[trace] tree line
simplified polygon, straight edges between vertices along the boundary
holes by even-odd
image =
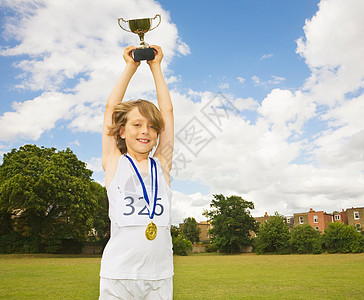
[[[317,254],[325,252],[330,253],[357,253],[364,252],[364,232],[360,232],[353,226],[337,222],[329,224],[327,229],[322,233],[318,232],[310,224],[298,225],[291,230],[284,217],[277,213],[265,222],[260,224],[251,215],[250,210],[254,208],[254,204],[241,198],[240,196],[233,196],[227,197],[221,194],[215,196],[210,205],[211,210],[205,210],[203,215],[207,217],[211,224],[212,229],[209,230],[211,238],[210,244],[205,248],[209,252],[218,251],[224,253],[239,253],[245,247],[252,246],[253,251],[259,254],[271,253],[282,254],[294,253],[305,254]],[[181,236],[188,240],[190,233],[182,231]],[[191,222],[189,218],[184,220],[191,227]],[[189,229],[189,232],[196,232],[196,230]],[[197,222],[193,226],[197,226]]]
[[[260,254],[269,253],[287,254],[288,253],[311,254],[319,254],[324,252],[331,253],[359,253],[364,252],[364,237],[363,232],[359,232],[354,226],[338,222],[330,223],[323,233],[321,233],[308,224],[297,225],[290,231],[283,216],[276,214],[260,226],[257,237],[254,239],[253,244],[256,252]]]
[[[85,164],[69,149],[59,151],[55,148],[38,147],[34,145],[25,145],[4,155],[0,170],[0,253],[80,253],[85,242],[94,242],[105,245],[110,235],[110,222],[108,218],[107,194],[104,187],[91,179],[92,171],[87,169]],[[261,254],[266,253],[319,253],[326,252],[355,253],[364,251],[364,236],[353,227],[340,223],[331,223],[322,235],[308,225],[296,225],[291,232],[283,217],[277,213],[267,221],[261,224],[257,223],[249,211],[254,209],[254,203],[237,196],[226,196],[219,194],[213,196],[209,210],[205,210],[203,214],[209,221],[212,227],[209,231],[211,239],[206,248],[207,252],[217,251],[225,253],[237,253],[247,246],[252,246],[254,251]],[[199,242],[200,230],[194,218],[186,218],[181,229],[172,226],[171,231],[174,254],[186,255],[192,248],[192,243]]]

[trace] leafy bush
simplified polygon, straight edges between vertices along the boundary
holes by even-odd
[[[289,228],[286,223],[283,216],[279,215],[276,211],[275,215],[265,222],[266,223],[261,224],[258,233],[258,235],[255,241],[255,248],[258,254],[271,253],[285,254],[289,252],[289,239],[290,235],[289,232]]]
[[[189,250],[192,251],[192,243],[188,240],[184,239],[182,236],[172,237],[173,249],[173,253],[178,255],[185,256],[187,255]]]
[[[24,245],[23,240],[21,240],[21,236],[14,232],[12,232],[5,235],[1,235],[0,238],[0,253],[5,254],[15,253],[19,253],[23,251]]]
[[[320,233],[314,229],[311,225],[307,224],[299,225],[294,227],[291,233],[290,244],[293,252],[301,254],[311,254],[309,253],[317,254],[322,253],[322,249]]]
[[[206,252],[210,253],[215,252],[219,251],[218,250],[218,247],[214,244],[213,243],[208,245],[205,247]]]
[[[329,224],[323,236],[323,245],[326,251],[330,253],[359,253],[364,251],[364,238],[353,226],[344,224],[342,223],[337,222]]]

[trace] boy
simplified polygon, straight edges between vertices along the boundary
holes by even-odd
[[[173,256],[170,229],[171,222],[170,218],[171,196],[169,172],[172,166],[174,127],[173,108],[167,85],[164,79],[160,65],[163,57],[162,49],[158,46],[151,46],[156,52],[155,59],[147,61],[153,76],[156,88],[159,110],[150,102],[142,100],[122,102],[126,89],[141,62],[135,62],[131,54],[135,47],[131,46],[126,48],[123,55],[126,65],[124,70],[113,89],[107,102],[104,118],[102,141],[102,163],[105,173],[105,183],[109,200],[109,215],[111,222],[111,236],[102,256],[100,276],[100,300],[123,299],[173,299]],[[149,156],[153,146],[157,146],[153,157]]]

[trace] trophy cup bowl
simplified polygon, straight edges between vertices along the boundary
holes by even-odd
[[[133,55],[134,61],[150,60],[154,60],[155,54],[153,48],[150,48],[148,44],[144,41],[144,37],[145,33],[154,29],[159,26],[161,20],[161,16],[162,15],[158,14],[153,18],[134,19],[128,20],[124,20],[123,18],[119,18],[118,21],[119,25],[123,30],[137,34],[139,36],[140,42],[136,50],[133,50]],[[159,21],[157,25],[152,28],[152,22],[159,16]],[[129,30],[122,26],[121,22],[128,23]]]

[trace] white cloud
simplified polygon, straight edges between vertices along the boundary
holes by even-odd
[[[87,163],[87,168],[93,171],[94,172],[103,172],[102,165],[102,158],[100,157],[92,157]]]
[[[326,165],[343,167],[351,165],[353,171],[358,170],[364,172],[364,126],[363,122],[364,100],[364,95],[359,96],[361,97],[351,99],[342,105],[331,110],[321,117],[329,122],[330,128],[319,135],[315,142],[315,143],[318,148],[314,151],[320,162]]]
[[[283,77],[272,75],[272,79],[269,81],[267,82],[271,83],[276,84],[282,83],[280,82],[287,80]]]
[[[223,83],[219,85],[219,89],[227,89],[231,86],[227,83]]]
[[[73,105],[73,96],[69,94],[53,93],[43,93],[42,95],[32,100],[28,100],[24,102],[14,102],[13,107],[14,111],[10,112],[5,112],[0,118],[0,140],[5,141],[12,141],[15,137],[37,141],[43,133],[54,128],[57,121],[61,119],[68,119],[70,109]]]
[[[236,98],[233,103],[234,106],[240,111],[246,110],[255,111],[259,106],[259,105],[258,101],[254,100],[254,99],[250,97],[245,99],[241,98]]]
[[[239,82],[240,83],[242,84],[245,83],[246,79],[242,77],[238,76],[237,79]]]
[[[178,39],[177,42],[177,50],[180,54],[185,55],[187,55],[191,53],[189,46],[184,42],[182,40]]]
[[[300,38],[297,42],[297,52],[304,57],[312,72],[304,87],[309,93],[309,97],[319,105],[328,106],[327,110],[320,112],[321,120],[326,122],[328,128],[320,132],[314,142],[313,154],[317,157],[319,164],[333,168],[338,172],[346,173],[346,167],[350,166],[352,181],[363,177],[364,163],[362,146],[364,126],[362,119],[363,104],[364,68],[364,34],[361,29],[364,25],[364,21],[360,14],[364,8],[364,2],[353,0],[349,1],[337,0],[321,1],[319,11],[311,20],[307,20],[304,29],[306,38]]]
[[[316,105],[312,101],[312,100],[299,91],[294,94],[291,91],[278,89],[274,89],[263,101],[260,108],[258,110],[263,117],[271,124],[273,125],[273,129],[281,128],[281,135],[288,137],[295,131],[300,132],[304,123],[315,116]]]
[[[364,18],[361,17],[364,10],[364,2],[360,0],[352,0],[348,1],[342,0],[325,0],[320,2],[318,13],[311,20],[307,20],[304,27],[305,37],[297,40],[297,53],[304,57],[308,66],[309,66],[313,74],[307,80],[305,88],[309,89],[318,103],[326,104],[332,106],[338,102],[342,103],[345,98],[345,94],[351,92],[355,92],[364,86],[364,61],[363,57],[364,49],[364,33],[362,29],[364,26]]]
[[[80,147],[81,145],[78,139],[76,139],[76,140],[69,143],[70,145],[74,145]]]
[[[283,77],[272,75],[270,80],[264,81],[261,80],[258,76],[254,75],[251,78],[253,82],[254,82],[256,86],[259,86],[268,87],[268,85],[279,84],[283,81],[285,81],[285,78]]]
[[[182,222],[185,218],[190,217],[194,217],[198,222],[207,220],[202,214],[205,209],[209,209],[209,205],[212,199],[213,199],[212,195],[204,195],[200,193],[190,194],[192,195],[186,195],[178,191],[173,191],[172,216],[172,224],[177,225]]]
[[[251,77],[251,78],[256,85],[260,85],[261,83],[261,81],[258,76],[254,75]]]
[[[265,54],[261,56],[260,60],[263,60],[271,58],[274,56],[271,52],[270,54]]]

